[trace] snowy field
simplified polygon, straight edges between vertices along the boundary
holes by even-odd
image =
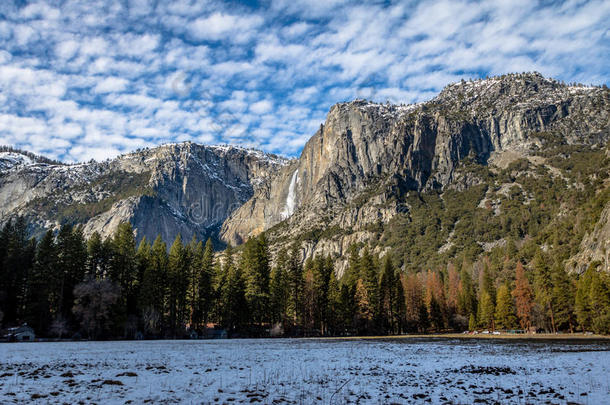
[[[300,340],[280,339],[273,340],[95,342],[80,342],[0,344],[0,403],[137,403],[297,403],[373,403],[559,403],[610,404],[610,341],[551,341],[404,339],[374,340]]]

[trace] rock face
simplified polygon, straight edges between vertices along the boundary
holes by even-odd
[[[505,166],[516,158],[541,159],[529,153],[542,148],[544,136],[559,134],[565,144],[605,145],[610,137],[610,93],[607,88],[565,85],[537,74],[517,74],[449,85],[435,98],[427,102],[413,105],[378,104],[361,100],[333,105],[320,128],[307,143],[298,159],[288,160],[256,151],[230,147],[214,147],[185,143],[136,152],[105,162],[74,165],[58,165],[4,152],[0,159],[0,221],[15,215],[25,215],[34,226],[32,233],[66,222],[84,224],[85,234],[99,232],[104,236],[110,235],[121,221],[131,221],[140,237],[154,238],[159,233],[168,243],[179,233],[184,238],[213,236],[236,245],[268,229],[271,242],[300,238],[303,242],[303,257],[309,257],[319,253],[342,256],[352,243],[366,243],[377,237],[376,224],[389,222],[397,213],[410,211],[404,197],[413,192],[453,189],[462,190],[477,184],[478,178],[457,170],[466,161]],[[591,251],[599,251],[592,238]]]
[[[553,131],[559,131],[568,143],[604,144],[609,138],[610,100],[609,90],[596,87],[567,86],[535,74],[518,74],[450,85],[431,101],[421,104],[402,106],[378,104],[360,100],[336,105],[331,108],[326,121],[306,144],[298,161],[286,166],[246,203],[231,215],[222,226],[221,237],[236,244],[285,220],[287,225],[273,231],[279,235],[292,236],[314,229],[342,228],[354,239],[353,232],[363,231],[366,226],[379,221],[386,222],[400,209],[409,209],[393,202],[399,196],[412,190],[442,189],[456,180],[455,168],[467,157],[486,164],[493,153],[511,150],[527,155],[528,151],[540,146],[540,139],[532,135]],[[339,253],[334,249],[313,249],[311,253]],[[339,236],[333,242],[338,246],[344,245]],[[281,213],[294,212],[289,217]]]
[[[152,240],[159,234],[169,243],[180,233],[184,239],[196,236],[201,239],[217,235],[218,228],[230,213],[245,203],[273,172],[288,163],[283,159],[257,151],[221,146],[211,147],[186,143],[135,152],[106,162],[74,165],[53,165],[28,161],[19,161],[0,170],[0,214],[3,220],[15,215],[24,215],[34,224],[33,235],[45,228],[53,228],[64,222],[83,223],[86,236],[98,231],[104,237],[110,236],[120,222],[129,221],[135,228],[139,239],[145,236]]]
[[[569,264],[575,272],[582,273],[587,270],[588,266],[592,263],[597,262],[605,272],[610,272],[610,203],[605,206],[601,214],[600,219],[592,232],[584,237],[580,247],[580,251],[576,256],[571,259]]]

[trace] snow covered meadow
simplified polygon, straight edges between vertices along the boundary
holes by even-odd
[[[0,403],[168,403],[340,403],[473,403],[477,402],[524,403],[566,403],[601,404],[610,402],[610,341],[548,341],[408,338],[402,339],[309,340],[304,339],[191,341],[69,342],[0,344]]]

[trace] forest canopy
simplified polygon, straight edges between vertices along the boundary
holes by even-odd
[[[501,258],[484,256],[482,260],[471,262],[467,257],[437,269],[405,270],[395,266],[390,253],[381,258],[366,248],[351,246],[346,271],[338,278],[331,257],[318,256],[303,263],[299,242],[281,248],[273,258],[265,234],[252,238],[237,250],[229,246],[223,253],[215,253],[211,241],[183,241],[179,235],[169,247],[159,236],[152,242],[144,239],[137,245],[131,225],[123,222],[112,237],[104,240],[96,233],[86,240],[81,228],[65,224],[58,232],[49,231],[39,240],[28,238],[26,220],[18,218],[4,225],[0,233],[0,316],[5,327],[27,323],[42,337],[78,337],[92,339],[121,338],[179,338],[205,335],[215,328],[225,330],[232,337],[281,335],[296,336],[331,336],[441,332],[472,330],[542,330],[550,332],[591,331],[610,334],[610,277],[594,262],[583,275],[570,274],[539,248],[527,268],[515,255],[514,246],[506,245]]]

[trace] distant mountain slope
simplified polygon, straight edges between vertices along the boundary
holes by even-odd
[[[290,160],[242,148],[204,146],[191,143],[163,146],[126,155],[104,162],[65,166],[32,160],[13,151],[0,156],[0,220],[22,214],[35,224],[32,234],[65,222],[85,224],[85,232],[109,236],[120,221],[131,221],[140,237],[154,238],[158,233],[169,242],[179,233],[184,238],[210,236],[236,245],[266,230],[275,249],[292,240],[300,240],[305,258],[319,253],[335,255],[339,271],[345,268],[347,252],[352,244],[368,245],[380,254],[392,250],[403,268],[420,268],[466,256],[470,260],[504,249],[537,244],[549,252],[561,251],[563,261],[571,258],[577,271],[603,256],[607,225],[610,119],[610,93],[607,88],[564,84],[534,73],[508,75],[448,85],[434,100],[414,105],[390,105],[358,100],[332,106],[326,120],[305,146],[299,158]]]
[[[448,85],[436,98],[421,104],[402,106],[378,104],[361,100],[332,106],[325,123],[306,145],[298,161],[286,166],[224,223],[221,233],[223,239],[237,243],[268,228],[272,239],[308,238],[307,256],[320,253],[345,256],[348,246],[355,242],[377,243],[380,233],[369,231],[406,215],[412,208],[412,195],[435,195],[450,190],[471,190],[475,185],[490,184],[476,172],[502,169],[523,158],[533,166],[544,167],[553,178],[563,175],[553,160],[558,156],[544,156],[546,149],[562,145],[581,153],[605,147],[610,135],[610,93],[607,88],[566,85],[532,72]],[[561,155],[569,160],[569,152]],[[509,187],[506,183],[497,187]]]
[[[0,169],[0,214],[3,220],[16,215],[25,215],[35,226],[31,233],[37,234],[45,228],[53,228],[62,223],[82,223],[87,236],[97,231],[104,236],[110,235],[121,221],[130,221],[140,237],[154,238],[159,234],[169,242],[179,233],[186,239],[194,235],[201,239],[216,236],[218,228],[231,211],[239,207],[253,195],[255,189],[274,171],[286,164],[284,159],[257,151],[233,147],[196,145],[191,142],[139,151],[100,163],[96,162],[65,166],[34,162],[26,156],[15,153],[0,155],[0,163],[6,162]]]

